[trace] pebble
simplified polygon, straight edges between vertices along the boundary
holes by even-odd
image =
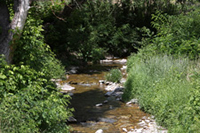
[[[135,104],[139,103],[138,102],[138,99],[131,99],[130,101],[126,103],[126,105]]]
[[[129,133],[166,133],[168,132],[167,129],[166,129],[162,127],[157,125],[156,121],[153,119],[151,119],[155,117],[153,116],[149,117],[145,117],[145,116],[141,118],[141,122],[137,124],[141,127],[143,128],[138,128],[137,130],[137,128],[132,131],[127,132]]]
[[[70,122],[77,122],[77,120],[73,117],[69,117],[67,121]]]
[[[125,132],[127,132],[129,131],[125,128],[123,128],[121,129]]]
[[[103,133],[103,130],[102,129],[98,129],[95,133]]]
[[[103,102],[104,104],[108,103],[108,100],[106,100]]]
[[[104,84],[105,82],[105,80],[99,80],[100,85],[101,84]]]
[[[104,105],[101,103],[95,105],[96,107],[100,107]]]

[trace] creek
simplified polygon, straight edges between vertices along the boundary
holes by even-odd
[[[106,91],[105,90],[106,84],[100,84],[98,80],[104,80],[105,75],[110,69],[115,68],[120,68],[125,64],[119,63],[104,63],[96,65],[90,65],[78,70],[75,74],[70,74],[66,82],[72,86],[76,89],[71,91],[72,95],[71,105],[75,110],[74,115],[75,121],[68,124],[73,128],[72,133],[94,133],[100,129],[105,133],[121,133],[133,130],[133,129],[138,128],[138,124],[143,117],[148,117],[149,115],[140,110],[137,104],[132,104],[128,106],[127,104],[120,100],[116,100],[116,97],[112,96],[106,97],[105,95]]]

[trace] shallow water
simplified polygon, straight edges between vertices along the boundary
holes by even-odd
[[[71,106],[75,109],[74,118],[78,121],[74,123],[68,123],[73,128],[72,133],[95,133],[98,129],[102,129],[106,133],[119,133],[124,132],[123,128],[130,130],[136,128],[139,121],[143,116],[149,116],[139,109],[138,105],[133,104],[132,106],[127,106],[123,101],[117,101],[115,97],[105,97],[106,90],[104,90],[105,86],[99,84],[99,80],[103,80],[106,73],[112,68],[120,68],[124,64],[103,64],[97,65],[89,66],[78,71],[78,73],[69,75],[69,78],[65,82],[69,83],[76,88],[73,92],[73,94],[71,102]],[[102,106],[98,107],[95,105],[102,103]]]

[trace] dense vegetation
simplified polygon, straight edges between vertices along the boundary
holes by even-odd
[[[109,54],[120,57],[126,56],[130,54],[131,52],[135,52],[142,46],[141,41],[142,40],[144,31],[141,29],[144,25],[154,31],[156,29],[151,26],[151,14],[155,13],[157,10],[161,10],[166,13],[171,15],[174,14],[178,14],[179,12],[178,8],[181,4],[173,4],[169,2],[156,0],[149,3],[147,0],[139,1],[124,0],[113,3],[108,1],[100,0],[94,1],[88,1],[80,5],[74,4],[68,5],[69,7],[65,9],[62,13],[58,13],[62,20],[56,18],[54,19],[45,12],[49,7],[42,4],[40,9],[44,9],[44,13],[40,10],[39,14],[45,13],[43,20],[44,20],[45,29],[45,42],[51,46],[54,51],[61,60],[66,63],[66,59],[70,64],[70,60],[75,55],[78,59],[82,59],[84,61],[91,61],[96,62],[100,59]]]
[[[200,117],[199,112],[200,87],[198,59],[200,50],[199,43],[200,28],[199,1],[191,0],[123,0],[114,2],[110,2],[106,0],[80,1],[66,3],[62,0],[40,1],[40,0],[32,3],[25,26],[21,34],[16,34],[12,42],[12,64],[7,64],[2,56],[0,60],[0,126],[1,132],[68,132],[69,128],[66,124],[67,118],[71,116],[71,111],[68,107],[70,97],[61,95],[55,85],[50,79],[55,78],[64,78],[65,70],[61,62],[66,66],[79,63],[80,61],[85,62],[91,61],[95,63],[107,55],[112,55],[122,57],[135,52],[128,60],[128,76],[125,93],[123,97],[125,101],[134,98],[138,98],[140,106],[143,110],[156,116],[157,121],[162,125],[168,127],[169,131],[174,132],[199,132]],[[114,82],[118,82],[121,76],[117,69],[111,71],[107,78],[109,80],[115,78]],[[13,5],[12,0],[7,0],[11,17],[13,12],[12,7]]]
[[[200,95],[199,84],[200,86],[199,75],[200,69],[198,65],[198,61],[191,61],[187,58],[175,58],[171,56],[163,55],[158,55],[144,58],[144,56],[135,55],[130,58],[128,64],[128,78],[125,86],[126,88],[124,96],[123,95],[124,101],[134,97],[139,99],[139,104],[141,109],[145,110],[145,111],[154,115],[158,123],[168,128],[169,132],[199,132],[200,128],[199,127],[199,99]]]
[[[200,117],[199,104],[200,91],[199,87],[200,83],[199,76],[200,69],[199,68],[199,27],[199,9],[195,7],[189,6],[185,12],[177,15],[171,15],[158,11],[152,15],[152,25],[156,30],[156,34],[145,28],[146,34],[150,38],[144,38],[142,42],[143,46],[138,53],[129,57],[128,64],[128,77],[125,85],[126,89],[122,99],[127,100],[133,98],[138,98],[141,109],[154,115],[158,123],[168,128],[169,132],[179,133],[186,132],[199,132]]]
[[[41,132],[51,133],[62,132],[68,132],[69,128],[66,124],[66,121],[71,114],[71,109],[67,108],[69,101],[69,96],[67,95],[63,96],[58,90],[55,85],[46,74],[41,71],[37,71],[33,69],[26,65],[18,65],[20,66],[12,65],[7,65],[4,60],[1,59],[0,80],[0,114],[1,119],[0,124],[1,132],[7,132],[5,133],[16,132],[26,133]]]
[[[65,73],[65,69],[64,68],[59,60],[55,58],[55,54],[52,52],[50,47],[44,41],[42,21],[36,13],[36,7],[33,6],[29,11],[28,17],[24,28],[22,33],[15,35],[11,45],[13,53],[12,52],[13,64],[7,64],[3,56],[0,57],[0,132],[11,133],[25,133],[42,132],[51,133],[63,132],[61,133],[69,132],[69,128],[66,123],[68,118],[72,115],[72,110],[68,107],[70,96],[61,94],[59,88],[56,87],[55,83],[50,80],[53,78],[63,78]],[[10,7],[12,7],[12,1],[7,1],[10,2]],[[10,8],[10,12],[12,12],[12,8]]]

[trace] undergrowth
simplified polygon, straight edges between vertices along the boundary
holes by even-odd
[[[67,107],[69,103],[70,95],[62,95],[56,87],[56,86],[43,72],[32,69],[28,66],[24,65],[15,66],[17,65],[7,65],[4,59],[0,58],[0,64],[1,62],[0,69],[0,129],[2,133],[42,133],[40,132],[47,133],[56,133],[60,132],[65,133],[69,132],[69,128],[66,123],[66,121],[72,114],[71,109]]]

